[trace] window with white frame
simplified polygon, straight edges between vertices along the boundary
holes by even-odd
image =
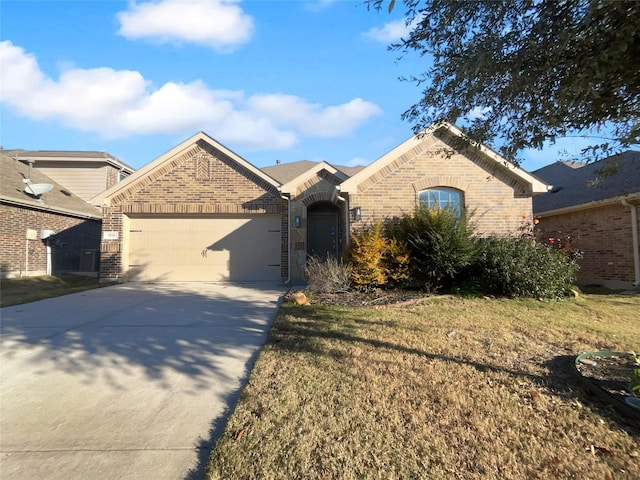
[[[424,190],[419,193],[419,201],[421,206],[428,209],[437,208],[450,208],[461,214],[463,207],[463,196],[461,191],[452,188],[442,187],[436,187]]]

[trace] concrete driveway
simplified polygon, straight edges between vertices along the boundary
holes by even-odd
[[[286,289],[282,285],[248,284],[241,285],[196,283],[152,284],[128,283],[1,310],[0,391],[0,477],[4,480],[39,478],[48,480],[171,479],[193,479],[202,477],[210,448],[222,431],[227,415],[232,409],[275,316],[279,302]]]

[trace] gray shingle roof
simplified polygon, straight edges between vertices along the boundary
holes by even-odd
[[[25,184],[22,180],[29,177],[29,168],[27,164],[17,160],[4,151],[0,153],[0,197],[1,201],[47,211],[51,211],[85,218],[87,217],[101,219],[101,211],[67,190],[34,167],[31,172],[31,183],[48,183],[53,185],[53,189],[41,196],[42,202],[24,192]]]
[[[535,214],[572,206],[619,197],[640,192],[640,151],[631,150],[593,163],[567,162],[557,162],[533,172],[537,176],[553,186],[551,192],[533,197],[533,209]]]
[[[284,184],[296,178],[320,163],[318,162],[304,160],[295,162],[287,163],[261,168],[262,171],[280,183]],[[335,168],[343,173],[349,178],[366,167],[363,166],[349,167],[343,166],[331,165]]]

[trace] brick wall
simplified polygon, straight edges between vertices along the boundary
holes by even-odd
[[[291,234],[292,251],[291,278],[299,282],[305,279],[304,270],[307,260],[308,240],[307,236],[308,222],[308,208],[314,205],[328,204],[337,206],[338,210],[337,229],[338,253],[342,254],[347,242],[344,233],[344,210],[347,204],[337,199],[338,193],[336,189],[339,180],[325,171],[321,171],[296,188],[296,192],[291,201],[291,217],[293,222],[296,216],[300,217],[300,227],[292,225]]]
[[[569,236],[572,245],[583,251],[583,257],[580,261],[581,270],[578,275],[579,282],[583,284],[604,284],[612,282],[632,283],[635,278],[630,209],[620,204],[612,204],[596,208],[592,208],[551,216],[542,216],[538,225],[542,238],[559,238],[565,241]]]
[[[144,214],[170,215],[175,214],[281,214],[283,226],[287,225],[286,204],[276,188],[223,153],[215,149],[205,142],[199,142],[186,152],[168,160],[147,176],[134,183],[115,195],[109,207],[103,207],[103,231],[118,231],[118,240],[103,240],[101,246],[102,267],[100,277],[107,279],[120,279],[126,268],[127,233],[125,224],[127,215]],[[287,259],[287,232],[286,227],[283,231],[282,274],[286,277]]]
[[[119,170],[114,167],[111,165],[107,165],[106,168],[107,169],[106,174],[106,182],[105,189],[111,188],[113,186],[119,181]]]
[[[388,218],[411,212],[417,206],[419,191],[434,187],[447,187],[454,188],[462,192],[466,211],[474,212],[473,220],[477,225],[478,232],[484,235],[515,233],[520,227],[524,219],[530,219],[532,212],[531,198],[525,193],[525,185],[504,169],[497,167],[493,161],[489,161],[479,154],[464,155],[459,153],[447,154],[442,152],[447,146],[439,142],[426,142],[395,161],[392,165],[362,184],[358,192],[350,195],[350,208],[360,206],[362,210],[362,222],[352,222],[352,228],[357,228],[378,218]]]
[[[3,247],[0,251],[0,269],[3,277],[42,275],[46,273],[46,243],[40,239],[40,230],[47,229],[56,232],[49,240],[52,250],[52,268],[54,274],[79,271],[82,250],[99,250],[100,220],[87,220],[69,216],[32,209],[2,204],[0,208],[0,237]],[[38,240],[26,240],[27,228],[37,231]]]

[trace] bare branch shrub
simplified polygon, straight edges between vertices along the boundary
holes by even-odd
[[[352,267],[351,265],[331,256],[325,259],[321,259],[317,257],[310,257],[305,268],[305,274],[308,280],[308,290],[321,293],[339,293],[348,291],[351,287]]]

